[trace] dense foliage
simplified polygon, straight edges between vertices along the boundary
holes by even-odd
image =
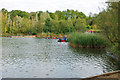
[[[86,21],[87,25],[90,25],[86,27],[89,29],[93,29],[97,31],[98,30],[102,31],[102,35],[103,35],[108,39],[111,44],[110,43],[110,48],[109,50],[114,53],[117,54],[117,55],[120,59],[120,2],[115,2],[111,3],[107,3],[108,5],[107,9],[102,11],[98,14],[95,14],[86,18]],[[74,34],[72,34],[70,40],[70,42],[77,44],[79,44],[84,46],[91,45],[95,45],[93,46],[97,45],[101,46],[103,43],[105,46],[106,42],[104,39],[100,38],[100,37],[99,35],[95,36],[94,35],[94,39],[93,39],[93,35],[87,35],[83,34],[85,35],[78,33]]]
[[[111,50],[112,52],[120,54],[120,20],[117,19],[120,19],[120,2],[114,2],[112,3],[108,3],[107,2],[108,6],[106,10],[104,10],[97,15],[96,14],[93,18],[93,24],[99,26],[99,28],[100,28],[105,31],[104,32],[103,34],[108,38],[111,43]]]
[[[88,19],[85,15],[84,13],[72,10],[67,9],[66,11],[57,11],[54,13],[48,11],[44,12],[41,11],[28,13],[28,12],[17,10],[13,10],[9,12],[5,9],[4,8],[0,11],[2,12],[1,16],[2,14],[2,33],[5,34],[7,33],[12,34],[26,34],[24,35],[29,34],[46,33],[65,34],[75,31],[83,32],[85,31],[87,26],[86,19],[88,20]]]

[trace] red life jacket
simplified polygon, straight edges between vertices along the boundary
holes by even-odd
[[[52,39],[57,39],[55,37]]]
[[[60,40],[61,39],[57,40],[60,41]]]

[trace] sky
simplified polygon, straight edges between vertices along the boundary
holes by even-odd
[[[77,10],[84,13],[84,14],[89,15],[91,11],[94,15],[95,13],[98,14],[101,10],[102,12],[103,7],[104,9],[106,8],[106,4],[105,1],[107,0],[0,0],[0,9],[4,8],[8,10],[8,11],[15,10],[20,10],[28,12],[44,11],[48,11],[47,10],[51,12],[56,12],[54,11],[59,10],[61,11],[69,9],[72,10],[70,9],[74,10]]]

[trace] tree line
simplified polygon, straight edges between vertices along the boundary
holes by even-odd
[[[13,10],[9,12],[4,8],[1,10],[2,20],[2,31],[3,35],[5,33],[20,34],[18,33],[27,34],[31,34],[44,33],[42,32],[46,33],[65,34],[70,33],[74,31],[84,32],[87,29],[88,25],[91,25],[91,21],[92,17],[90,16],[87,17],[83,12],[80,12],[76,10],[77,11],[66,9],[68,10],[62,11],[57,11],[54,13],[48,11],[44,12],[43,11],[31,12],[29,13],[24,11],[18,10]]]
[[[95,15],[92,17],[93,23],[93,25],[96,25],[101,28],[104,32],[103,33],[109,40],[112,46],[111,47],[111,51],[117,53],[119,53],[120,55],[120,2],[111,2],[113,3],[108,2],[107,5],[108,3],[107,9],[105,9],[98,14],[99,15]],[[119,57],[120,59],[120,56]]]

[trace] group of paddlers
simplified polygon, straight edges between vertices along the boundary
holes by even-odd
[[[64,38],[60,39],[62,38],[58,38],[54,37],[52,38],[48,37],[45,39],[58,39],[58,42],[68,42],[68,39],[65,35]]]

